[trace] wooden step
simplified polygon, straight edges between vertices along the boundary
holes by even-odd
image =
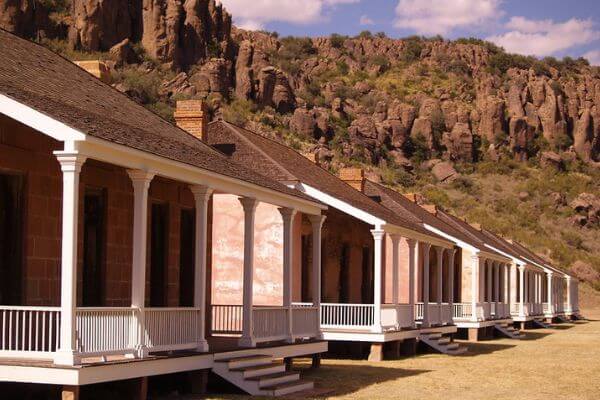
[[[441,337],[443,338],[438,339],[438,344],[443,345],[445,345],[451,343],[451,342],[450,338],[446,337]]]
[[[286,368],[284,364],[280,362],[272,362],[269,364],[259,365],[257,366],[245,367],[230,369],[231,372],[241,372],[243,377],[246,379],[254,377],[267,375],[277,373],[284,372]]]
[[[432,340],[437,339],[443,338],[441,333],[431,333],[429,334],[424,334],[423,336],[427,338]]]
[[[313,389],[314,387],[314,382],[305,380],[299,380],[297,381],[268,386],[261,389],[265,391],[267,395],[276,396],[281,396],[301,391]]]
[[[280,372],[272,374],[257,376],[253,377],[247,379],[253,381],[258,381],[260,388],[271,387],[277,385],[300,380],[300,372]]]
[[[247,356],[228,358],[219,360],[215,360],[216,363],[225,363],[229,369],[237,369],[245,367],[259,366],[272,363],[273,357],[269,355],[250,355],[252,356]]]
[[[449,351],[455,350],[459,348],[459,344],[457,343],[451,343],[445,346],[446,350],[451,350]]]

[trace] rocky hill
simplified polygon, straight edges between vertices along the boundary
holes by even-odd
[[[430,200],[524,241],[563,265],[574,265],[591,283],[600,280],[600,247],[595,240],[600,222],[600,70],[583,59],[539,59],[510,54],[490,43],[475,39],[445,40],[441,37],[393,39],[366,31],[355,37],[334,36],[318,38],[278,37],[276,33],[243,31],[232,26],[232,17],[214,0],[132,0],[125,7],[120,0],[0,0],[0,27],[40,42],[71,59],[102,58],[110,66],[113,86],[167,118],[171,118],[176,99],[206,98],[215,117],[221,115],[233,122],[280,139],[315,158],[318,163],[334,171],[343,165],[360,165],[368,169],[371,177],[387,184],[424,191]]]

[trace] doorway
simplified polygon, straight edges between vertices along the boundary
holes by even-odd
[[[180,219],[180,263],[179,278],[180,288],[179,305],[182,307],[192,307],[194,303],[195,262],[195,213],[194,209],[182,209]]]
[[[22,305],[23,269],[23,227],[24,193],[24,178],[19,175],[0,174],[0,305]]]
[[[150,264],[150,307],[163,307],[167,305],[167,279],[169,223],[168,222],[168,204],[153,203],[151,210],[151,248],[150,255],[151,259]]]
[[[104,272],[106,236],[106,191],[103,189],[98,189],[86,188],[84,199],[84,228],[83,261],[82,304],[85,307],[99,307],[104,306]]]

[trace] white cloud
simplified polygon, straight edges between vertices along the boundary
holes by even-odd
[[[563,22],[556,22],[552,20],[533,20],[522,17],[512,17],[505,26],[509,31],[505,33],[488,37],[487,40],[491,41],[511,52],[528,55],[543,56],[552,55],[564,50],[590,43],[600,38],[600,31],[595,30],[592,21],[573,18]]]
[[[225,7],[233,16],[235,24],[239,27],[252,30],[263,29],[268,22],[277,21],[295,24],[309,24],[319,22],[326,19],[326,13],[339,5],[357,3],[361,0],[254,0],[250,2],[247,0],[220,0]]]
[[[589,61],[591,65],[600,66],[600,50],[592,50],[587,52],[582,56],[585,58]]]
[[[504,14],[500,9],[501,0],[399,0],[396,10],[396,16],[395,27],[403,29],[411,29],[420,34],[430,35],[437,34],[445,35],[456,29],[482,27]]]
[[[362,15],[360,18],[359,23],[360,25],[365,26],[369,25],[373,25],[375,24],[373,20],[374,19],[372,19],[366,15]]]

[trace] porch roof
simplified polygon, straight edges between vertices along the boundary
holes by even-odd
[[[206,137],[206,141],[211,144],[224,143],[236,143],[236,150],[232,156],[233,160],[256,169],[261,173],[271,178],[292,184],[298,183],[307,185],[380,219],[389,224],[406,228],[422,235],[427,235],[439,241],[447,240],[426,230],[419,224],[397,215],[391,210],[380,204],[369,197],[291,148],[283,144],[251,131],[222,120],[210,123]]]
[[[436,209],[436,214],[431,213],[413,201],[398,192],[378,183],[366,179],[365,186],[365,192],[370,195],[377,195],[381,197],[383,205],[397,213],[419,224],[428,225],[444,233],[481,251],[487,252],[491,252],[499,257],[503,256],[485,247],[484,243],[462,232],[450,224],[438,217]]]
[[[249,169],[231,162],[223,155],[187,132],[166,121],[110,86],[96,78],[68,60],[36,43],[26,40],[0,29],[0,53],[2,57],[0,64],[0,96],[26,106],[52,119],[65,129],[79,134],[77,140],[85,140],[87,135],[169,160],[185,164],[297,198],[317,204],[311,197]]]
[[[510,242],[502,237],[490,231],[482,228],[479,232],[486,237],[490,245],[495,247],[509,254],[513,257],[529,264],[534,267],[539,268],[537,265],[533,264],[527,255],[523,251],[519,249]]]

